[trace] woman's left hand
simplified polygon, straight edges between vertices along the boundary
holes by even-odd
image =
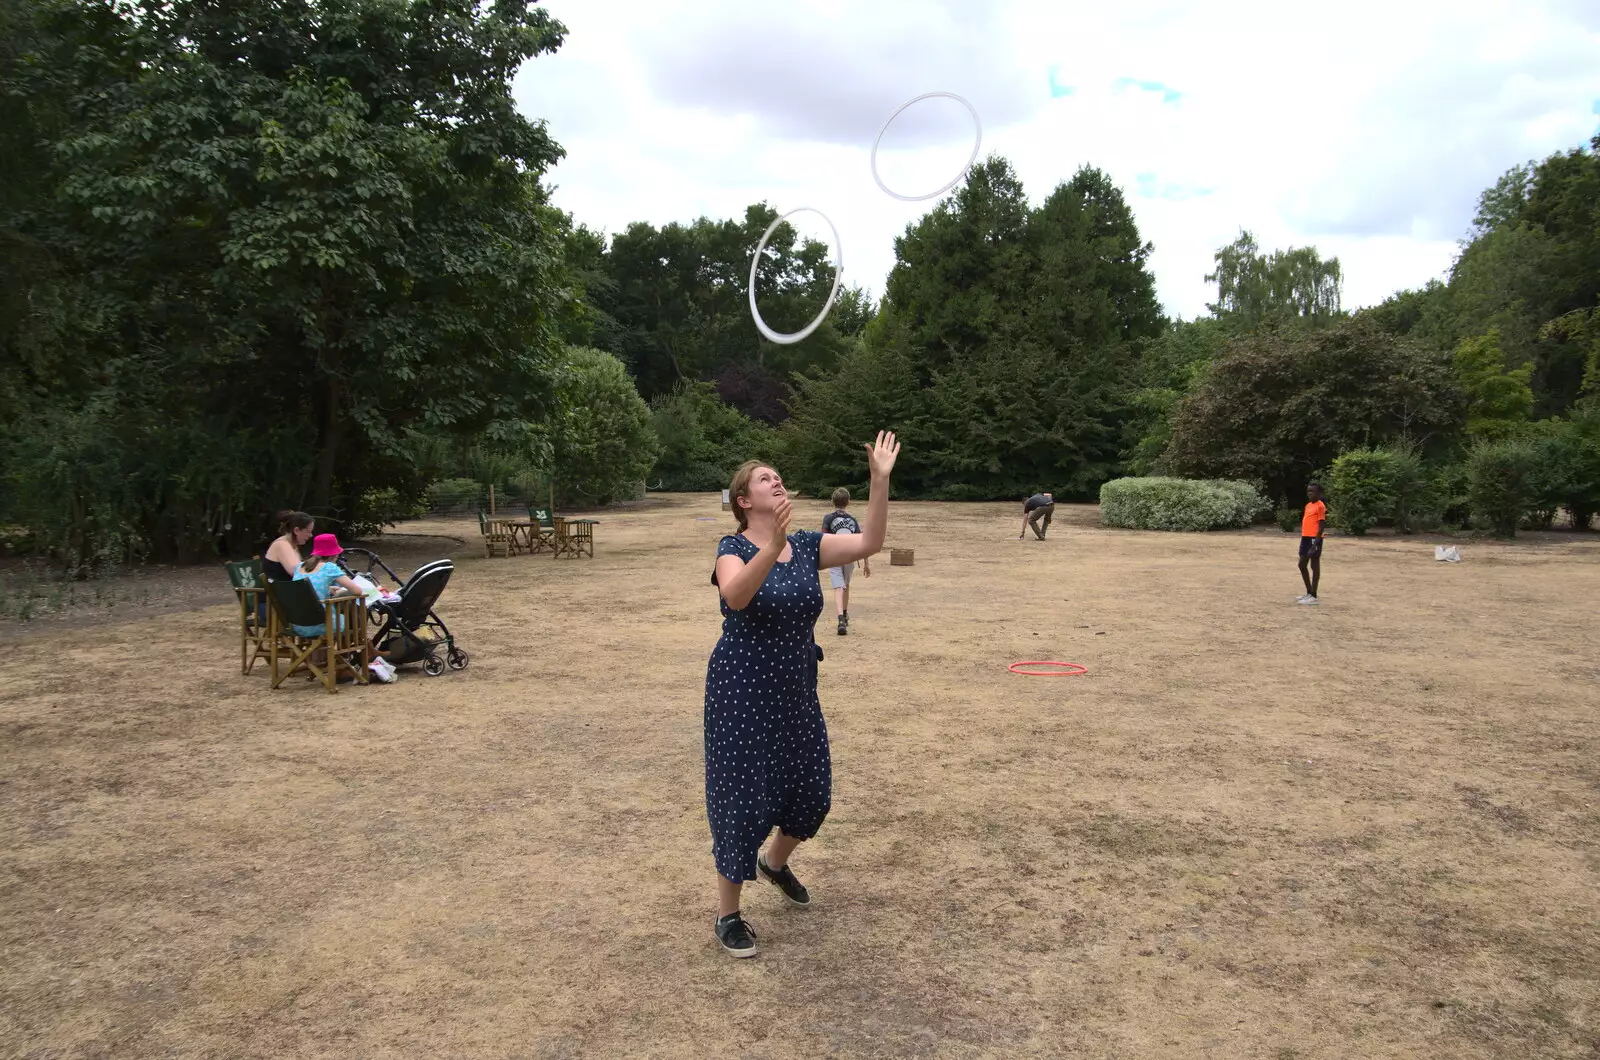
[[[894,467],[900,448],[894,432],[879,431],[876,442],[865,446],[868,452],[869,470],[872,478],[887,478]]]

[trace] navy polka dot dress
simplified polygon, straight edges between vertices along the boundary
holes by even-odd
[[[791,561],[775,563],[747,608],[737,612],[722,601],[723,633],[708,663],[704,712],[706,801],[717,871],[735,882],[755,879],[758,850],[774,826],[793,838],[808,839],[817,833],[831,806],[831,768],[828,739],[817,691],[817,664],[813,628],[825,604],[818,575],[820,532],[799,532],[789,535]],[[760,549],[742,535],[722,537],[717,555],[737,555],[748,564]]]

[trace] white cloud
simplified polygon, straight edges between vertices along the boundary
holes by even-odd
[[[558,0],[548,6],[571,30],[560,53],[531,62],[518,79],[518,102],[530,116],[544,117],[569,155],[555,170],[556,202],[590,225],[616,232],[630,222],[738,216],[750,202],[821,208],[840,228],[849,280],[878,291],[893,260],[892,239],[931,204],[903,204],[879,192],[869,173],[869,148],[882,120],[903,100],[937,88],[970,98],[985,120],[984,152],[1007,156],[1037,201],[1082,165],[1099,166],[1123,187],[1145,237],[1153,242],[1158,291],[1169,310],[1189,317],[1203,310],[1212,252],[1247,227],[1269,248],[1312,243],[1345,264],[1347,305],[1369,304],[1443,273],[1470,221],[1478,192],[1511,165],[1581,144],[1595,132],[1600,85],[1600,5],[1591,0],[1463,1],[1448,6],[1421,0],[1348,0],[1335,11],[1267,0],[1148,0],[1129,8],[1038,0],[842,2],[762,7],[729,1],[673,6],[613,0]],[[883,175],[896,188],[932,189],[958,168],[971,146],[970,120],[956,107],[927,104],[908,112],[885,139]]]

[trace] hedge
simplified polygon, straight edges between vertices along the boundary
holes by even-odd
[[[1270,506],[1249,483],[1225,480],[1195,480],[1161,477],[1116,479],[1104,484],[1100,492],[1101,525],[1132,529],[1176,531],[1197,531],[1248,526],[1257,515],[1269,510]]]

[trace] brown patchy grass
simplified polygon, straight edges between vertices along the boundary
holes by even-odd
[[[745,903],[765,950],[754,962],[729,961],[712,942],[713,874],[703,813],[700,711],[705,660],[719,630],[708,575],[722,523],[710,498],[676,498],[604,517],[595,561],[464,559],[440,610],[475,658],[467,672],[328,694],[237,674],[230,605],[26,637],[9,645],[0,678],[0,1055],[23,1057],[587,1057],[591,1056],[1588,1057],[1600,1055],[1595,652],[1591,628],[1600,542],[1468,543],[1459,567],[1433,563],[1428,540],[1330,540],[1321,609],[1296,608],[1295,539],[1274,531],[1179,536],[1098,530],[1092,509],[1071,509],[1046,543],[1018,542],[1011,506],[896,504],[890,543],[917,547],[917,564],[858,579],[849,639],[818,626],[836,777],[834,816],[793,862],[817,899],[809,912],[788,911],[769,888],[753,888]],[[1004,666],[1025,657],[1084,662],[1084,678],[1018,678]]]

